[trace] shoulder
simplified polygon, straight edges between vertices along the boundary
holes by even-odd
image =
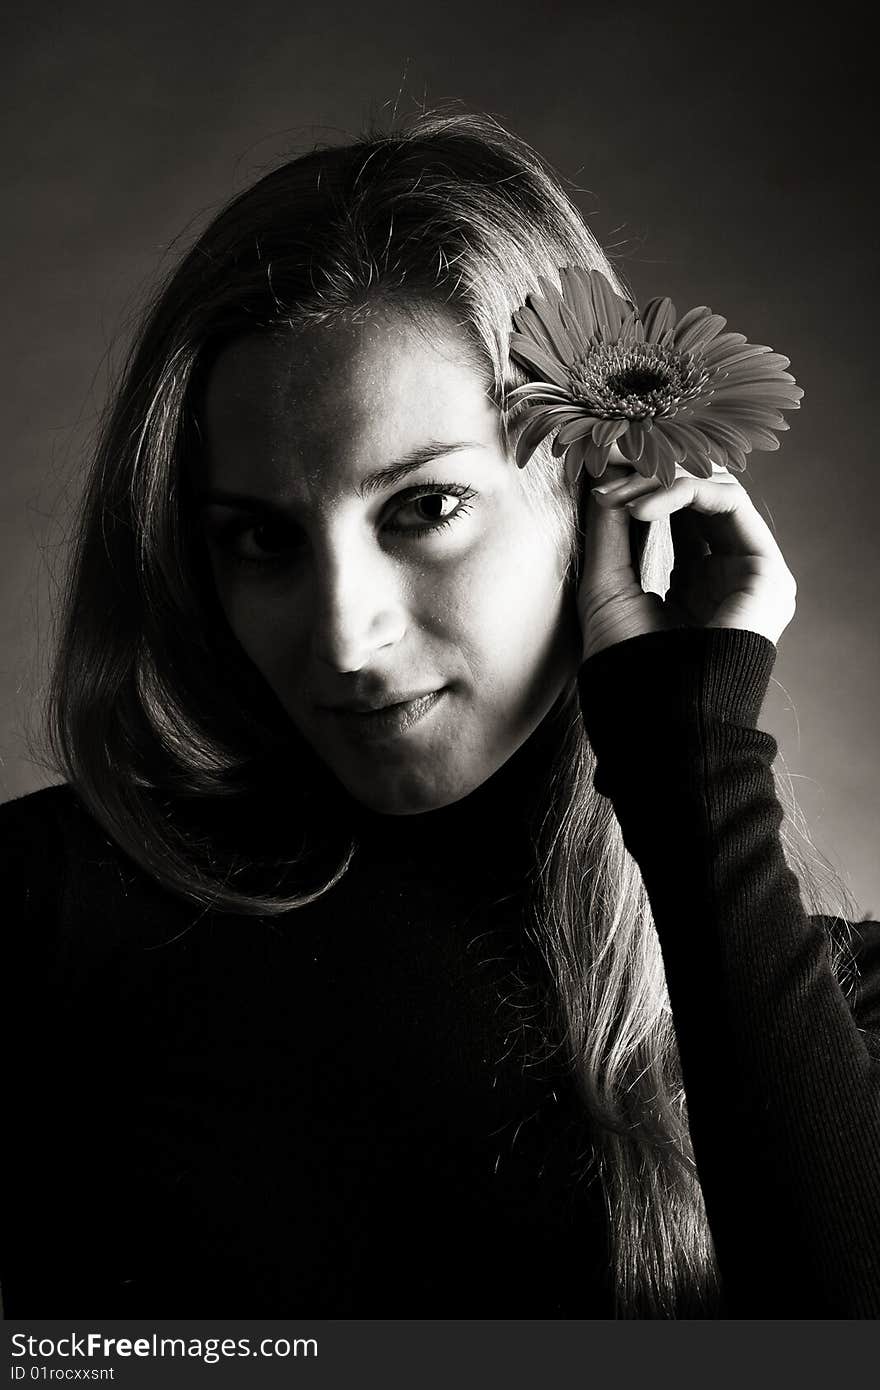
[[[18,796],[0,804],[0,827],[5,835],[33,829],[56,822],[59,816],[67,816],[78,803],[74,790],[68,783],[60,783]]]
[[[19,796],[0,805],[0,860],[5,868],[45,853],[58,844],[71,817],[75,816],[78,803],[72,788],[67,783],[47,787]],[[47,860],[44,866],[47,870],[52,866]]]
[[[111,842],[70,784],[61,783],[19,796],[0,805],[0,896],[7,912],[10,908],[19,920],[30,919],[53,912],[60,900],[71,873],[88,861],[109,853]]]
[[[173,897],[132,860],[91,812],[72,785],[66,783],[40,789],[0,805],[0,897],[3,919],[0,973],[8,979],[13,1007],[17,1007],[16,994],[30,1000],[50,979],[71,984],[74,973],[84,977],[101,969],[123,949],[129,949],[173,925],[193,907]]]
[[[4,998],[4,1014],[13,1013],[32,978],[43,979],[45,966],[59,936],[61,911],[69,859],[66,826],[74,810],[74,792],[66,783],[19,796],[0,805],[0,899],[3,905],[4,926],[2,955],[11,998]]]
[[[0,860],[5,868],[35,860],[42,863],[43,869],[50,874],[54,866],[53,854],[61,850],[64,845],[78,842],[83,844],[101,834],[100,829],[69,783],[62,783],[42,788],[0,804]]]

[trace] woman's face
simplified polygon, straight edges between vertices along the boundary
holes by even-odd
[[[565,585],[565,544],[548,535],[523,487],[521,473],[502,451],[499,416],[475,367],[467,362],[463,330],[444,320],[431,343],[404,317],[388,310],[363,323],[319,328],[283,338],[255,335],[227,347],[210,374],[204,412],[206,449],[196,480],[218,596],[236,638],[304,737],[352,795],[376,811],[404,814],[434,809],[464,797],[497,770],[534,731],[578,666],[580,643],[575,606]]]

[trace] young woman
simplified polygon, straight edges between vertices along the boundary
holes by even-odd
[[[550,168],[489,118],[422,116],[404,129],[293,159],[238,197],[206,229],[153,303],[133,351],[86,485],[49,705],[55,765],[66,781],[2,807],[16,1093],[1,1271],[9,1316],[698,1317],[868,1317],[880,1314],[880,926],[846,921],[852,906],[812,917],[810,862],[786,829],[772,770],[777,745],[757,725],[778,639],[794,613],[794,578],[744,488],[727,470],[661,487],[618,465],[600,495],[568,480],[546,437],[522,471],[512,461],[522,419],[506,400],[525,375],[508,354],[513,315],[539,283],[573,264],[620,281]],[[646,527],[674,539],[675,572],[665,601],[637,567]]]

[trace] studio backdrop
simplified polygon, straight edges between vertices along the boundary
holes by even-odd
[[[773,529],[799,585],[797,616],[783,637],[762,724],[775,736],[816,844],[847,877],[864,914],[880,914],[876,821],[878,646],[877,450],[872,407],[875,391],[874,53],[856,38],[845,6],[826,11],[721,6],[450,1],[438,7],[398,0],[369,6],[324,0],[252,0],[249,5],[82,0],[75,4],[8,7],[3,53],[5,122],[3,247],[5,504],[2,515],[0,799],[6,800],[56,779],[40,762],[27,731],[38,726],[68,531],[100,411],[149,291],[216,209],[260,173],[317,143],[334,143],[425,105],[489,112],[553,162],[640,300],[669,294],[679,310],[709,304],[750,339],[785,352],[805,396],[778,453],[752,453],[744,481]]]

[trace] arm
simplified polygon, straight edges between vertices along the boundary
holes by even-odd
[[[804,912],[797,881],[787,866],[778,832],[782,817],[771,768],[777,744],[755,727],[775,655],[774,643],[754,632],[730,628],[681,628],[644,634],[604,647],[581,666],[580,691],[587,732],[597,757],[596,788],[611,799],[627,846],[642,871],[659,936],[681,1059],[694,1151],[730,1313],[734,1316],[880,1317],[880,1070],[861,1030],[877,1027],[880,968],[880,925],[861,924],[863,982],[854,1014],[831,969],[826,928]]]

